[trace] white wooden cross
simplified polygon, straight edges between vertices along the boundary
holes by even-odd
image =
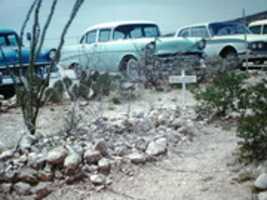
[[[174,84],[181,83],[182,85],[182,93],[183,97],[182,102],[182,108],[184,109],[186,106],[186,84],[192,83],[196,83],[197,81],[197,77],[194,75],[187,75],[186,76],[185,71],[183,68],[181,71],[181,75],[179,76],[170,76],[169,78],[169,82],[170,84]]]

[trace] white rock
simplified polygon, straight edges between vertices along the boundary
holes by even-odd
[[[108,174],[110,172],[111,168],[111,161],[109,159],[103,158],[102,159],[98,161],[98,169],[101,173]]]
[[[136,151],[137,152],[134,152],[129,155],[128,156],[128,157],[132,163],[137,164],[144,164],[146,162],[146,158],[144,154]]]
[[[21,140],[19,145],[20,149],[24,150],[27,149],[31,149],[31,147],[36,140],[37,140],[35,136],[27,134],[23,136]]]
[[[100,152],[100,151],[89,149],[86,151],[85,150],[84,156],[84,160],[89,164],[93,164],[98,162],[102,157],[101,153]]]
[[[58,147],[48,152],[47,158],[47,162],[51,164],[62,164],[68,153],[69,152],[65,149],[67,148],[62,147]]]
[[[256,180],[254,184],[256,188],[260,189],[265,190],[267,189],[267,174],[265,173],[264,173],[260,175]]]
[[[90,180],[93,184],[98,185],[104,185],[106,182],[106,177],[104,175],[100,174],[94,174],[96,175],[91,175],[90,178]]]
[[[150,142],[146,150],[146,153],[150,156],[157,156],[161,154],[166,153],[167,149],[167,147],[168,143],[166,138],[160,138],[154,141]]]
[[[258,194],[258,200],[267,200],[267,192],[262,192]]]
[[[16,194],[23,195],[30,195],[31,193],[31,186],[29,184],[20,182],[14,185],[14,190],[18,193]]]
[[[73,170],[77,169],[77,168],[81,162],[82,159],[81,158],[79,154],[73,151],[71,152],[70,152],[68,156],[65,158],[64,163],[64,167],[68,170]]]

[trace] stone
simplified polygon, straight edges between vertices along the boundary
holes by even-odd
[[[46,157],[46,155],[41,153],[39,154],[33,152],[29,154],[28,157],[28,166],[29,166],[37,170],[44,168],[46,160],[47,155]]]
[[[48,152],[47,158],[47,162],[50,164],[54,165],[63,164],[64,160],[68,154],[68,150],[67,152],[66,148],[62,147],[58,147]]]
[[[78,172],[76,172],[75,175],[69,176],[65,178],[66,185],[67,184],[74,184],[74,183],[82,181],[86,176],[87,178],[86,174],[80,171]]]
[[[35,142],[37,141],[36,137],[32,135],[28,134],[27,134],[23,136],[19,144],[19,148],[22,150],[27,150],[31,149],[31,147],[34,143]]]
[[[43,183],[40,183],[32,189],[32,192],[35,196],[35,200],[41,200],[48,196],[52,191],[51,186],[50,188],[50,183],[45,182],[41,182]]]
[[[140,139],[136,142],[135,147],[139,150],[140,150],[144,152],[146,150],[147,146],[148,145],[146,140],[144,139]]]
[[[267,200],[267,192],[262,192],[258,194],[258,200]]]
[[[129,160],[134,164],[144,164],[146,162],[146,158],[144,154],[136,151],[137,152],[134,152],[129,155],[128,156]]]
[[[10,169],[10,166],[6,168],[9,168],[9,170],[6,170],[0,177],[0,182],[12,182],[16,181],[16,179],[17,171],[15,170]]]
[[[39,181],[45,182],[50,181],[54,180],[53,179],[53,175],[52,172],[44,171],[39,171],[37,175]]]
[[[90,181],[95,185],[105,185],[106,181],[106,177],[104,175],[100,174],[95,174],[90,176]]]
[[[101,153],[100,152],[100,151],[89,149],[84,153],[84,160],[89,164],[96,164],[102,157]]]
[[[267,188],[267,173],[264,173],[260,175],[256,180],[254,184],[257,189],[266,190]]]
[[[95,150],[100,152],[103,156],[107,156],[108,154],[108,148],[104,140],[101,140],[97,142],[95,146]]]
[[[168,143],[166,138],[159,138],[154,141],[150,142],[146,150],[146,154],[148,154],[150,156],[158,156],[158,155],[166,153],[167,149],[167,147]]]
[[[104,174],[109,174],[111,170],[111,161],[109,159],[103,158],[102,159],[98,161],[98,171]]]
[[[17,176],[17,178],[19,181],[31,184],[36,184],[38,181],[37,175],[37,171],[34,170],[30,168],[22,168],[19,172]]]
[[[124,155],[128,154],[129,150],[127,146],[125,145],[121,145],[123,144],[119,145],[116,145],[114,150],[114,154],[118,156],[126,156]]]
[[[5,161],[13,157],[14,153],[14,150],[7,150],[3,152],[0,154],[0,161]]]
[[[11,190],[12,184],[10,183],[4,183],[0,184],[0,191],[4,193],[9,193]]]
[[[69,154],[65,159],[64,163],[64,167],[67,173],[70,173],[76,170],[79,166],[82,160],[81,156],[73,150],[71,150]]]
[[[25,196],[30,195],[32,194],[31,189],[31,185],[30,185],[26,183],[18,182],[20,183],[16,183],[13,187],[14,191],[15,190],[18,195],[22,195]]]

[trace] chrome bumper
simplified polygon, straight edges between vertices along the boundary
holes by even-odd
[[[248,53],[240,54],[239,57],[242,62],[242,66],[245,67],[267,67],[267,52],[255,52],[249,51]]]

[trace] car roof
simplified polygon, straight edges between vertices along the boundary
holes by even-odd
[[[0,33],[6,33],[4,34],[9,33],[17,33],[15,31],[11,29],[5,28],[0,27]]]
[[[86,33],[92,30],[99,29],[107,28],[111,28],[112,29],[117,27],[118,26],[124,25],[141,24],[149,24],[158,25],[155,22],[151,21],[117,21],[119,22],[115,22],[103,23],[88,27],[85,32]]]
[[[249,26],[253,26],[260,25],[267,24],[267,19],[263,20],[261,20],[255,21],[249,24]]]
[[[177,29],[176,34],[176,35],[183,29],[194,27],[205,26],[209,26],[210,24],[221,23],[227,23],[234,24],[238,24],[241,22],[231,22],[219,21],[217,22],[210,22],[200,23],[189,25],[183,26]]]
[[[200,23],[194,24],[183,26],[178,28],[175,35],[176,35],[183,29],[194,27],[203,26],[207,26],[211,23],[206,22],[204,23]]]

